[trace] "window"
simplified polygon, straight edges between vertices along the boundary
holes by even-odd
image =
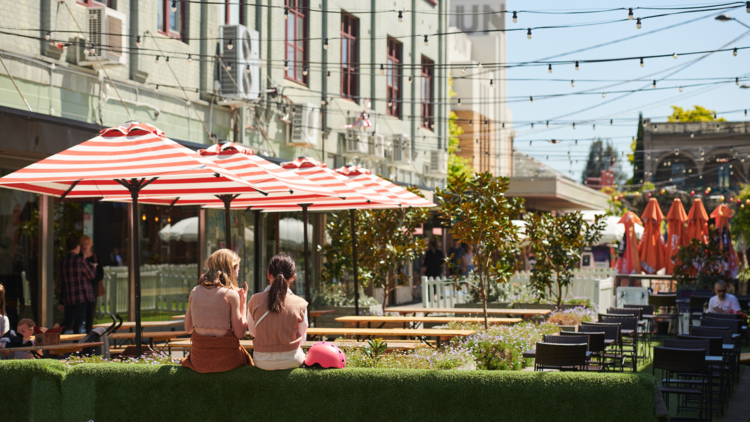
[[[186,3],[182,2],[177,3],[177,7],[175,11],[172,11],[170,0],[158,0],[157,9],[157,28],[159,32],[172,38],[181,38],[183,30],[185,26],[184,17],[185,17]]]
[[[245,0],[223,0],[225,4],[220,9],[221,16],[220,23],[228,25],[233,25],[240,24],[245,25]]]
[[[358,101],[358,79],[359,74],[358,47],[358,19],[351,15],[343,13],[341,19],[341,43],[342,47],[341,56],[341,97]]]
[[[434,72],[434,62],[426,57],[422,56],[421,67],[421,101],[422,127],[432,130],[434,125],[434,92],[433,94],[434,86],[433,80]]]
[[[402,44],[393,38],[389,38],[387,42],[387,72],[386,77],[387,99],[387,114],[396,117],[401,117],[402,107],[402,91],[401,87],[402,81]]]
[[[288,68],[285,73],[285,78],[304,84],[307,84],[307,78],[304,74],[304,69],[307,65],[307,59],[306,55],[307,49],[307,20],[305,12],[307,8],[307,0],[285,0],[285,6],[289,8],[289,15],[285,22],[285,61],[287,62]]]

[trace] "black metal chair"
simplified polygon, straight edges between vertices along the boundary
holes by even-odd
[[[665,339],[663,345],[665,347],[683,349],[700,350],[705,349],[708,357],[720,358],[722,354],[721,348],[723,339],[718,337],[702,337],[678,335],[678,339]],[[718,385],[719,393],[717,399],[717,409],[722,415],[727,400],[726,389],[726,382],[727,378],[725,374],[728,370],[726,363],[722,360],[711,366],[711,378],[719,383],[712,382],[712,389],[710,393],[713,397],[713,387]]]
[[[731,329],[719,327],[701,326],[690,326],[690,335],[704,337],[721,337],[723,345],[732,346],[729,349],[722,347],[722,351],[729,368],[729,379],[734,380],[739,378],[739,362],[740,350],[733,336]],[[728,384],[730,391],[733,391],[734,385],[731,381]]]
[[[600,322],[605,323],[613,323],[620,324],[621,342],[623,349],[623,353],[630,356],[633,371],[637,372],[638,361],[639,357],[638,350],[640,346],[639,343],[639,331],[638,320],[635,316],[613,315],[599,315]],[[630,341],[625,340],[630,338]]]
[[[652,373],[656,376],[656,369],[661,370],[662,376],[660,388],[668,408],[670,395],[676,395],[678,400],[677,409],[678,416],[682,411],[698,411],[698,422],[710,419],[711,411],[706,411],[706,418],[704,418],[704,401],[709,394],[710,380],[710,374],[706,369],[705,358],[706,350],[691,350],[662,347],[655,347]],[[697,409],[686,406],[688,399],[693,397],[697,398],[698,407]],[[672,422],[681,419],[669,417]],[[681,401],[678,399],[685,396],[685,400]]]
[[[568,344],[586,344],[588,351],[589,341],[587,336],[580,335],[576,337],[572,336],[560,335],[543,335],[543,343]]]
[[[605,335],[605,350],[601,357],[604,366],[611,364],[615,367],[619,367],[621,373],[624,369],[624,361],[625,357],[622,346],[622,337],[620,331],[620,324],[616,324],[592,322],[583,322],[578,328],[578,333],[584,333],[603,332]],[[611,343],[607,347],[606,343]]]
[[[679,318],[676,299],[676,294],[659,294],[657,295],[649,295],[649,304],[654,306],[656,315],[658,315],[657,320],[666,320],[670,322],[677,322]],[[674,324],[676,330],[677,324]]]
[[[731,314],[723,313],[707,312],[703,314],[703,318],[721,319],[738,321],[742,321],[742,324],[740,326],[740,332],[745,340],[747,345],[748,341],[748,337],[747,322],[744,318],[742,314]]]
[[[638,321],[638,326],[639,334],[642,340],[641,343],[642,349],[640,354],[643,359],[651,358],[651,331],[649,326],[652,320],[643,318],[643,308],[636,308],[626,307],[624,308],[610,308],[606,311],[608,315],[616,315],[616,314],[637,316]],[[652,305],[650,311],[653,312],[653,308]]]
[[[588,345],[588,350],[591,354],[591,357],[595,357],[598,361],[598,365],[592,365],[590,360],[588,370],[593,371],[604,371],[610,362],[606,362],[603,357],[606,349],[605,336],[606,336],[604,332],[571,332],[561,331],[559,337],[568,337],[573,338],[575,342],[581,342],[581,337],[586,337],[586,341]]]
[[[587,350],[588,346],[585,344],[554,344],[541,342],[536,344],[535,371],[540,371],[552,369],[562,371],[581,371],[586,369],[588,363],[587,356]]]
[[[705,308],[710,300],[711,296],[702,295],[697,293],[690,296],[690,316],[689,325],[694,325],[694,321],[698,321],[702,316]]]

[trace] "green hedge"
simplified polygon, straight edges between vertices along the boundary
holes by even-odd
[[[248,367],[221,374],[201,374],[173,365],[82,364],[67,368],[57,362],[27,361],[23,362],[0,362],[0,395],[5,403],[17,404],[13,413],[8,413],[9,406],[3,406],[0,417],[4,421],[53,420],[76,421],[173,421],[254,420],[366,421],[385,420],[423,421],[452,420],[569,421],[655,421],[653,377],[644,375],[576,373],[547,373],[496,371],[441,371],[354,369],[319,371],[302,369],[270,372]]]

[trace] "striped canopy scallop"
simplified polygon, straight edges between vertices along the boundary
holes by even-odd
[[[261,197],[260,189],[209,160],[167,138],[162,131],[151,125],[135,122],[129,122],[121,126],[102,130],[98,136],[1,178],[0,185],[11,188],[60,197],[75,198],[130,197],[130,191],[123,183],[137,182],[141,186],[139,197],[171,194],[186,195],[205,191],[234,193],[245,190]]]
[[[204,205],[208,207],[224,207],[224,203],[217,195],[229,193],[234,195],[232,203],[241,203],[234,208],[245,208],[256,203],[290,203],[308,202],[318,200],[340,200],[339,196],[346,195],[350,192],[340,193],[306,179],[254,154],[253,150],[235,143],[223,143],[198,151],[201,157],[209,160],[263,191],[266,195],[260,195],[255,192],[218,192],[214,190],[208,190],[189,195],[164,195],[160,198],[154,197],[139,199],[140,203],[163,205]],[[127,200],[127,198],[110,198],[107,200]]]
[[[364,186],[375,191],[380,194],[389,198],[404,207],[435,207],[437,205],[387,180],[372,174],[370,170],[358,166],[348,165],[335,170],[339,173],[346,176],[351,180],[361,183]]]
[[[320,211],[373,208],[394,208],[399,206],[396,202],[335,171],[328,168],[326,164],[309,157],[301,157],[289,162],[281,164],[283,168],[317,185],[323,186],[335,191],[346,199],[336,198],[322,198],[318,200],[307,202],[309,210],[316,210]],[[297,211],[302,207],[296,203],[279,204],[270,204],[253,206],[253,209],[262,209],[267,212]],[[243,202],[238,202],[239,207]]]

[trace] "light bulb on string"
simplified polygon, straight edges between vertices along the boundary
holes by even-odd
[[[397,18],[399,23],[402,23],[403,21],[403,13],[400,9],[398,12],[398,18]]]
[[[380,67],[380,76],[384,76],[385,74],[384,64],[381,64]]]
[[[575,129],[576,129],[576,124],[574,121],[572,124],[572,128]]]
[[[49,41],[51,38],[51,31],[48,30],[46,33],[45,38],[45,40]]]
[[[629,8],[628,15],[628,20],[633,20],[634,18],[633,9],[631,8]]]
[[[155,64],[158,64],[159,62],[160,57],[158,54],[155,58]]]
[[[534,123],[531,123],[531,128],[533,131],[534,127]]]
[[[748,113],[746,109],[744,111],[744,116],[747,117],[748,115]]]
[[[473,120],[471,120],[470,119],[469,124],[470,127],[473,126]]]
[[[488,126],[489,121],[488,120],[484,120],[484,125],[487,126]]]
[[[286,21],[289,17],[289,7],[285,7],[284,10],[284,18]]]
[[[529,146],[532,146],[532,141],[529,141]]]
[[[466,66],[462,67],[461,73],[464,74],[466,70]]]
[[[505,128],[505,124],[503,121],[501,124],[501,128]]]
[[[412,83],[413,79],[413,77],[411,76],[408,77],[408,82],[411,83]]]
[[[304,67],[303,70],[303,76],[307,76],[308,72],[308,71],[307,67]]]
[[[481,70],[482,70],[483,66],[484,65],[480,62],[479,64],[478,62],[478,69]]]
[[[533,97],[534,96],[530,96],[530,102],[533,103],[534,102]]]
[[[288,66],[288,60],[285,60],[284,63],[284,70],[287,71],[288,71],[289,67]]]
[[[176,0],[173,0],[171,4],[171,10],[172,12],[176,12],[177,11],[177,7]]]
[[[141,47],[142,43],[141,42],[141,37],[139,34],[136,38],[136,45],[137,47]]]
[[[578,140],[576,140],[574,141],[576,146],[578,145]],[[578,161],[579,160],[576,160],[576,164]]]
[[[548,66],[548,73],[552,74],[550,73],[552,73],[552,66],[550,63]]]
[[[328,78],[326,79],[330,79],[331,75],[330,71],[327,71],[326,77]]]
[[[606,92],[602,92],[602,98],[605,98],[606,96]]]
[[[656,88],[656,80],[653,80],[652,84],[652,88]]]
[[[188,64],[191,64],[192,62],[192,54],[189,54],[187,60]]]
[[[610,119],[610,126],[613,126],[613,119]]]
[[[493,82],[493,79],[490,79],[490,82],[489,85],[491,89],[494,85]]]
[[[574,80],[571,80],[571,87],[575,87],[575,83]]]
[[[733,51],[733,56],[735,56],[735,58],[738,54],[738,49],[735,47]]]
[[[750,13],[750,1],[747,1],[746,4],[746,13]]]
[[[231,38],[229,41],[228,39],[227,49],[229,50],[233,50],[233,41]]]
[[[596,128],[596,126],[594,123],[592,129],[593,130],[597,129]]]
[[[579,69],[579,61],[575,61],[575,70],[578,71]]]
[[[683,86],[680,86],[679,88],[679,92],[683,92]]]
[[[156,91],[160,90],[159,89],[159,85],[156,85],[155,88]]]
[[[515,10],[513,13],[512,19],[513,23],[517,23],[518,19],[517,17],[517,13]]]
[[[527,39],[532,39],[532,35],[531,28],[528,28],[527,33]]]
[[[678,58],[678,54],[677,53],[673,53],[672,57],[674,58],[672,59],[676,59]]]
[[[460,105],[461,105],[461,98],[458,98],[457,100],[457,104]]]
[[[735,79],[735,83],[738,87],[739,85],[739,80],[737,76]]]
[[[641,29],[642,25],[641,24],[641,18],[637,18],[637,23],[636,25],[637,29]]]
[[[425,35],[424,38],[424,45],[427,46],[429,45],[428,36],[429,35]]]
[[[325,38],[324,41],[323,47],[326,51],[328,49],[329,45],[328,38]]]
[[[249,63],[247,66],[246,64],[246,73],[249,74],[251,70],[250,67]]]
[[[640,67],[644,67],[644,60],[642,57],[640,60]]]
[[[549,128],[549,121],[546,121],[546,127]]]

